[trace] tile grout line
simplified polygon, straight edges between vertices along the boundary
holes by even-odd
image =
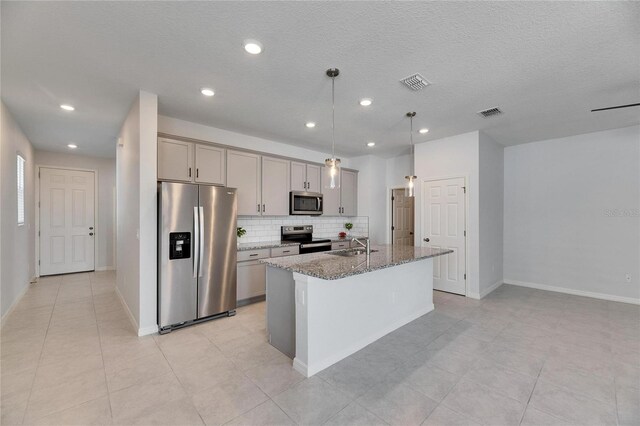
[[[53,315],[62,283],[62,277],[61,281],[58,285],[58,287],[52,308],[44,338],[40,352],[40,353],[32,381],[24,412],[21,420],[21,424],[23,424],[30,404],[32,395],[33,389],[42,358],[46,341],[47,336],[50,328]]]
[[[103,365],[102,369],[105,381],[105,386],[107,394],[107,398],[109,403],[109,412],[112,423],[113,421],[113,411],[111,403],[111,394],[109,390],[109,387],[106,372],[106,366],[104,361],[104,357],[102,345],[102,337],[99,326],[97,317],[97,313],[95,305],[95,300],[93,290],[93,280],[90,279],[90,288],[92,296],[92,303],[94,315],[96,319],[96,327],[98,335],[98,339],[100,347],[100,354]]]

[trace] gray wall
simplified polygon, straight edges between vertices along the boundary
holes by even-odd
[[[480,264],[480,280],[479,285],[481,298],[502,284],[503,276],[503,215],[504,171],[504,147],[490,138],[481,131],[479,137],[479,181],[480,185],[479,206]]]
[[[640,126],[624,128],[514,146],[505,148],[504,197],[504,282],[513,282],[614,299],[640,302],[640,202]],[[632,281],[627,283],[624,276],[631,273]]]
[[[0,285],[1,313],[3,317],[26,290],[30,281],[35,276],[35,250],[34,157],[33,147],[12,117],[5,105],[1,103],[0,162],[0,241]],[[26,161],[25,166],[25,223],[21,226],[17,226],[17,190],[16,157],[17,153],[22,154]]]

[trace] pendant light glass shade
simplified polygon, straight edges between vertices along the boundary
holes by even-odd
[[[340,176],[341,178],[340,166],[341,160],[335,156],[335,78],[339,75],[339,71],[337,68],[327,69],[326,73],[332,80],[332,157],[325,160],[325,165],[328,169],[328,176],[323,176],[323,186],[327,189],[336,189],[340,188]]]
[[[413,139],[413,118],[416,114],[416,112],[409,112],[405,115],[410,118],[410,138],[411,154],[410,158],[411,164],[410,168],[411,172],[409,176],[405,176],[406,183],[405,192],[405,197],[415,197],[415,185],[417,178],[414,171],[415,159]]]

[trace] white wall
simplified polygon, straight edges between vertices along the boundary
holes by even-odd
[[[483,297],[502,284],[503,280],[503,235],[504,151],[504,147],[493,140],[481,131],[479,137],[479,237],[480,241],[479,254],[479,285],[480,297]]]
[[[467,185],[467,253],[467,295],[476,298],[480,298],[480,258],[479,199],[480,195],[479,184],[479,131],[472,132],[418,144],[415,148],[415,169],[419,184],[416,188],[415,209],[416,245],[424,237],[422,229],[422,183],[426,180],[432,180],[456,177],[465,177]]]
[[[514,146],[505,149],[504,194],[504,281],[551,288],[572,293],[593,295],[609,299],[639,302],[640,295],[640,171],[640,126],[624,128]],[[624,281],[627,273],[632,275],[631,284]],[[610,213],[617,208],[623,216]]]
[[[366,156],[351,158],[351,166],[359,170],[358,179],[358,216],[368,216],[369,220],[369,236],[373,244],[386,243],[386,217],[384,209],[386,194],[386,160],[376,156],[368,155]]]
[[[0,135],[0,246],[0,315],[5,316],[24,293],[35,274],[35,252],[34,157],[32,145],[14,120],[6,106],[1,102]],[[17,191],[16,156],[19,152],[25,159],[25,225],[17,226]]]
[[[247,135],[165,116],[158,116],[158,132],[185,137],[247,149],[300,159],[313,162],[324,163],[325,159],[329,157],[330,148],[329,141],[327,141],[328,152],[321,152],[282,143],[270,140]],[[343,167],[351,167],[350,163],[348,158],[341,157]]]
[[[117,219],[117,289],[128,308],[139,335],[148,334],[157,331],[156,311],[157,307],[157,285],[156,281],[157,269],[157,249],[156,245],[157,235],[156,177],[157,117],[157,96],[141,91],[124,122],[120,134],[116,155]]]
[[[97,170],[98,188],[97,198],[98,204],[96,228],[96,253],[95,264],[96,270],[114,269],[115,263],[115,159],[94,157],[64,153],[35,150],[35,162],[37,166],[49,166]]]

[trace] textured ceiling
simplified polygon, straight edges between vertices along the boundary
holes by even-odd
[[[415,127],[430,127],[429,134],[415,136],[416,143],[479,129],[506,145],[638,124],[639,107],[590,114],[592,108],[640,101],[640,4],[636,2],[374,2],[44,2],[1,2],[2,98],[36,148],[62,151],[68,142],[78,143],[83,154],[114,156],[118,130],[139,88],[159,95],[160,114],[324,151],[330,145],[330,79],[323,74],[328,67],[338,67],[336,118],[337,149],[344,155],[374,153],[390,157],[408,146],[407,111],[417,111]],[[414,93],[397,81],[415,72],[423,74],[433,85]],[[266,48],[260,56],[250,56],[242,48],[243,39],[258,38]],[[505,114],[485,120],[475,112],[499,105]],[[205,86],[216,90],[214,98],[204,98],[198,91]],[[369,109],[357,105],[362,96],[375,100]],[[76,112],[66,113],[57,106],[65,102],[76,106]],[[319,123],[312,131],[303,126],[308,119]],[[366,141],[376,141],[375,149],[365,148]]]

